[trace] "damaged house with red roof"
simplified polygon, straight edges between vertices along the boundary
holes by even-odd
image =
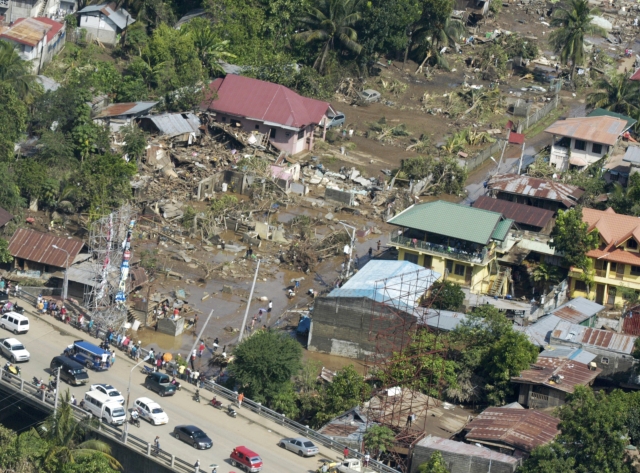
[[[0,39],[14,44],[21,58],[26,61],[31,61],[32,72],[38,74],[43,66],[50,61],[64,46],[66,37],[65,30],[65,24],[43,17],[37,17],[33,18],[18,18],[11,27],[0,34]]]
[[[304,97],[281,85],[241,76],[230,74],[223,78],[219,78],[210,83],[207,99],[201,103],[201,109],[211,115],[216,122],[233,126],[253,134],[258,145],[265,145],[269,143],[282,152],[292,155],[313,149],[316,129],[321,129],[321,135],[324,139],[329,114],[333,111],[328,102]]]

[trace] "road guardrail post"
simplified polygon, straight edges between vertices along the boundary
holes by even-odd
[[[151,444],[149,443],[147,443],[147,456],[151,456]]]
[[[171,454],[171,462],[170,467],[173,468],[174,468],[175,462],[175,455]]]

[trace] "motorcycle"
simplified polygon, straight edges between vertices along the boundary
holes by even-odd
[[[222,409],[223,405],[221,401],[217,400],[217,398],[216,397],[212,397],[214,398],[210,401],[210,406],[211,404],[214,408],[221,409]]]
[[[4,368],[3,373],[8,373],[19,377],[21,376],[21,372],[20,367],[11,363],[7,363]]]
[[[194,401],[200,403],[200,394],[198,389],[197,388],[193,397]]]
[[[227,407],[227,414],[232,417],[234,418],[237,417],[237,413],[235,409],[233,408],[231,404],[230,403]]]
[[[142,374],[144,374],[148,375],[154,373],[155,371],[154,369],[148,366],[144,366],[144,364],[141,369]]]
[[[140,426],[140,420],[139,416],[137,416],[131,415],[129,419],[129,423],[139,428]]]
[[[47,390],[47,385],[43,382],[45,381],[40,380],[36,377],[34,376],[32,379],[32,384],[38,388],[39,389],[43,390]]]

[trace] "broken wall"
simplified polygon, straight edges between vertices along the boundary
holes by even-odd
[[[350,192],[342,191],[336,189],[326,188],[324,198],[328,200],[336,201],[348,206],[354,206],[355,199],[354,194]]]

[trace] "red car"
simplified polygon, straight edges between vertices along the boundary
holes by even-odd
[[[238,467],[248,472],[252,473],[261,471],[263,465],[262,460],[258,454],[243,446],[239,446],[234,449],[230,456],[232,467]]]

